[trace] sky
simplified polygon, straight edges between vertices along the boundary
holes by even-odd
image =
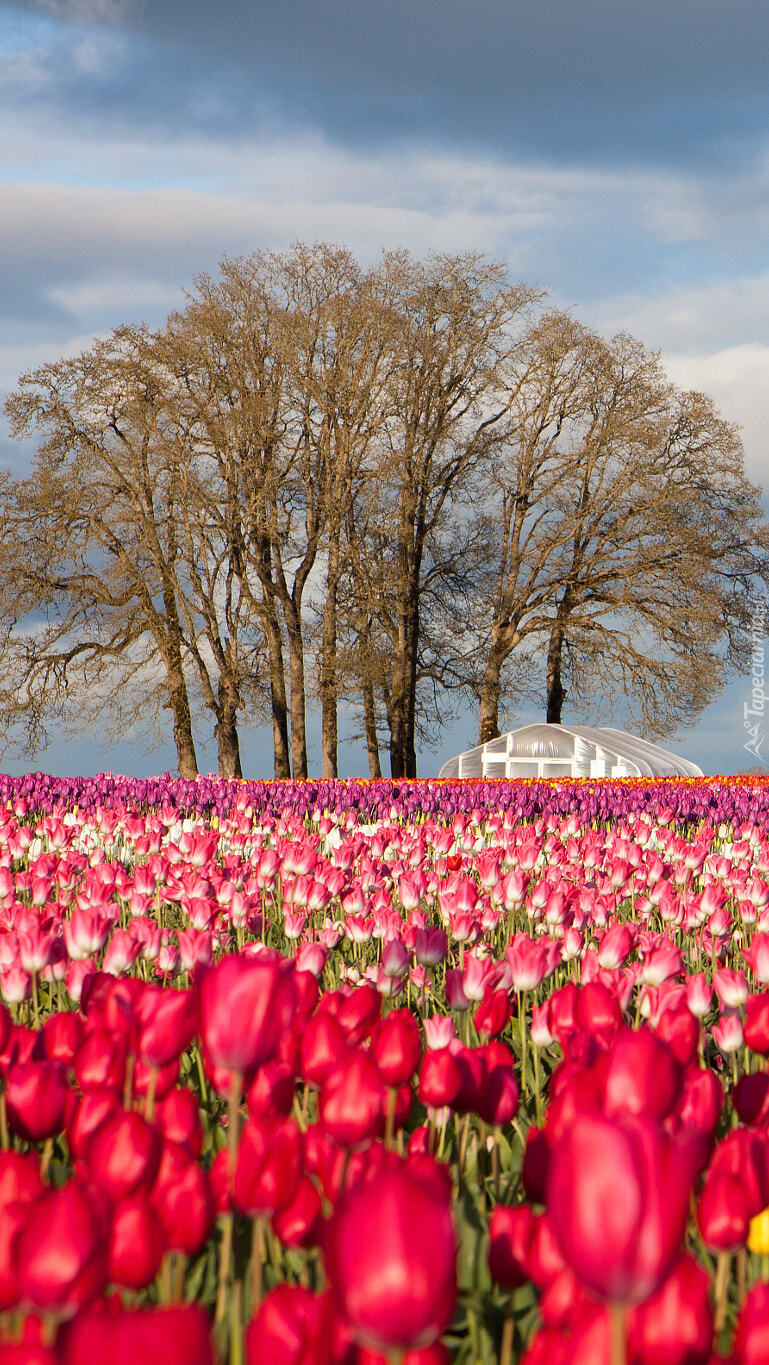
[[[748,474],[769,490],[769,253],[769,8],[763,0],[376,0],[39,0],[0,1],[0,391],[11,391],[22,370],[87,346],[93,338],[126,321],[159,324],[203,270],[214,272],[220,258],[303,240],[343,241],[367,262],[385,247],[408,246],[413,252],[479,250],[508,263],[513,276],[547,289],[552,301],[608,334],[627,329],[661,354],[673,382],[710,393],[724,415],[742,426]],[[674,747],[709,772],[739,771],[758,762],[744,747],[751,678],[737,678]],[[141,739],[109,749],[93,736],[75,741],[56,735],[46,750],[5,770],[158,772],[175,766],[172,746],[147,750]],[[420,761],[424,776],[473,740],[474,718],[468,711]],[[251,776],[270,774],[269,736],[257,730],[245,736],[245,764]],[[0,464],[22,470],[30,453],[0,432]],[[341,751],[344,774],[364,772],[363,750],[352,742]],[[215,767],[215,749],[201,745],[201,767]],[[769,701],[761,759],[769,766]],[[317,769],[320,742],[312,724],[311,760]],[[750,720],[763,740],[763,714]]]

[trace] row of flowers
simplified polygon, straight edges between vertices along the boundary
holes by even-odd
[[[769,847],[765,828],[766,783],[753,782],[284,784],[55,779],[0,779],[0,1320],[0,1365],[70,1365],[97,1354],[150,1360],[435,1365],[448,1361],[697,1365],[726,1359],[745,1365],[769,1358]]]

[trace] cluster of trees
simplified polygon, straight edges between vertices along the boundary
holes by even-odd
[[[31,475],[1,485],[0,592],[5,626],[0,704],[9,732],[29,747],[41,742],[49,717],[146,730],[170,712],[181,775],[197,773],[195,731],[206,715],[216,734],[220,773],[240,775],[239,731],[244,721],[271,721],[276,777],[307,775],[307,700],[321,706],[323,775],[336,775],[340,703],[355,709],[375,777],[386,745],[392,776],[416,776],[416,744],[470,696],[478,707],[480,742],[498,735],[507,704],[540,693],[550,720],[559,720],[566,690],[585,714],[610,706],[618,693],[651,733],[664,734],[695,718],[750,652],[751,609],[769,581],[769,538],[756,489],[746,480],[739,437],[703,394],[680,392],[666,380],[658,358],[627,334],[605,340],[481,255],[414,257],[390,251],[367,270],[342,246],[300,244],[283,254],[260,251],[199,279],[185,306],[158,330],[126,325],[83,353],[24,374],[6,406],[15,434],[39,441]]]

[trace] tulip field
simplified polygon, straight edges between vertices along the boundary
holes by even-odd
[[[769,1359],[769,785],[761,778],[638,781],[262,782],[52,778],[37,774],[0,783],[0,1365],[470,1365],[759,1365]]]

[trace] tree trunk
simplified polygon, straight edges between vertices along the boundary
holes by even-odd
[[[226,695],[220,698],[221,703],[217,729],[218,755],[218,776],[241,778],[242,773],[237,722],[237,709],[230,697]]]
[[[566,695],[562,683],[562,658],[565,635],[564,625],[559,616],[552,629],[549,642],[546,671],[547,705],[546,718],[548,723],[561,724],[562,708]]]
[[[406,776],[406,737],[405,720],[406,698],[405,675],[406,663],[402,641],[399,641],[395,654],[392,673],[393,681],[389,719],[390,735],[390,768],[391,778],[396,779]]]
[[[286,611],[289,657],[289,688],[290,732],[292,771],[294,780],[304,780],[308,777],[306,732],[306,706],[304,660],[301,624],[298,610],[295,603],[291,602]]]
[[[374,689],[372,680],[367,671],[363,679],[362,687],[365,735],[368,756],[369,776],[371,780],[378,780],[382,777],[377,733]]]
[[[199,774],[193,737],[188,693],[180,656],[177,661],[172,661],[167,668],[169,703],[173,721],[173,733],[177,756],[177,761],[180,778],[193,779]]]
[[[484,673],[480,696],[478,744],[484,744],[498,737],[500,733],[499,722],[499,709],[501,693],[501,671],[504,658],[498,627],[494,626],[492,633],[492,638]]]
[[[288,710],[286,698],[285,673],[279,625],[271,608],[266,608],[263,617],[263,622],[268,649],[270,673],[270,685],[274,759],[274,776],[276,780],[289,779],[291,775],[289,749]]]
[[[163,583],[163,596],[165,611],[165,635],[163,653],[165,657],[169,696],[169,703],[173,719],[173,732],[180,778],[190,779],[199,775],[192,730],[191,713],[188,690],[183,667],[181,643],[182,637],[178,617],[174,587],[167,576]]]
[[[324,779],[336,778],[338,774],[338,693],[337,670],[337,594],[339,578],[339,546],[337,537],[331,536],[328,550],[327,584],[323,615],[321,670],[322,744],[322,775]]]
[[[417,777],[417,762],[415,745],[417,665],[417,659],[419,628],[419,611],[417,600],[410,602],[409,612],[406,666],[405,716],[404,733],[404,776],[414,779]]]

